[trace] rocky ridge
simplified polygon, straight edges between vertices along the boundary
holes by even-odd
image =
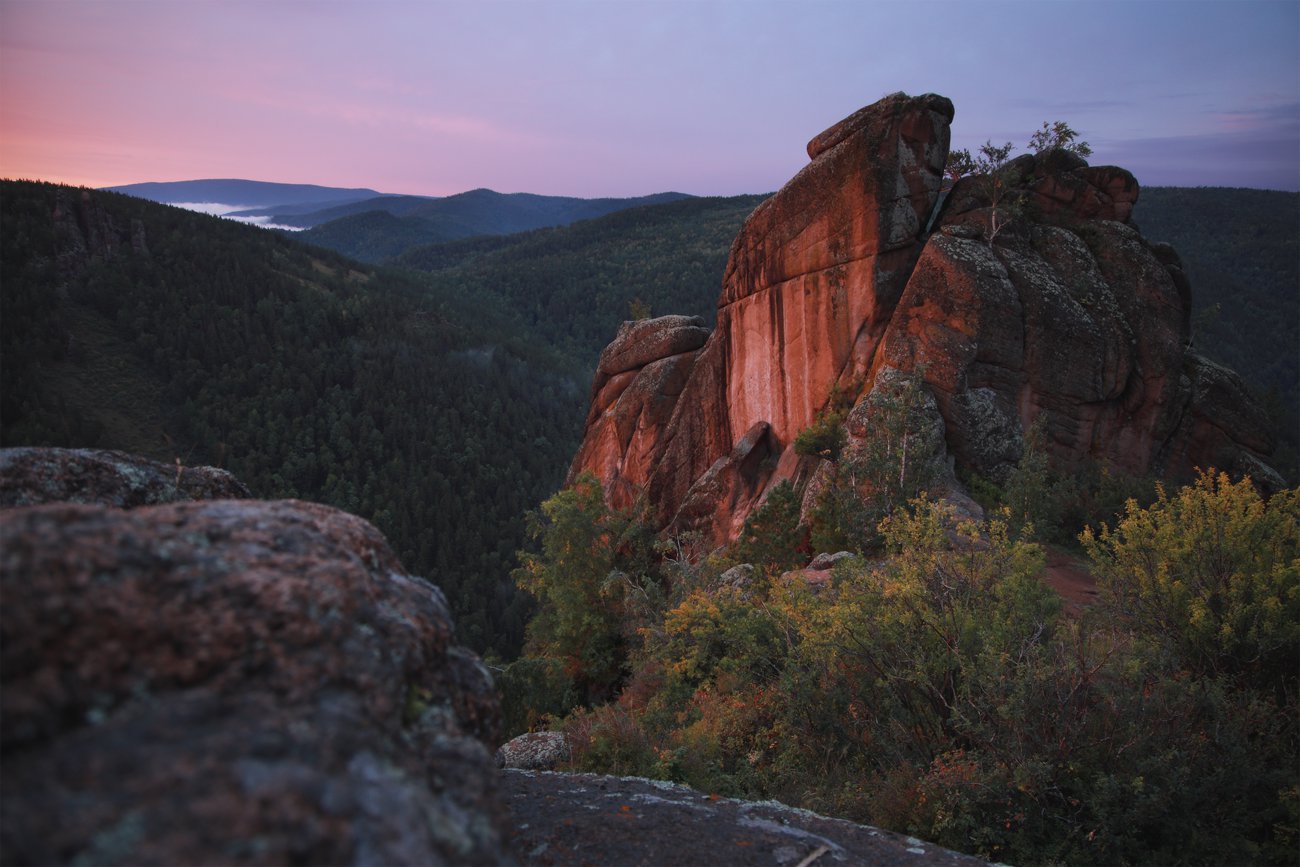
[[[664,339],[629,345],[639,335],[681,331],[680,317],[626,324],[607,353],[639,362],[609,376],[603,354],[583,441],[568,478],[590,471],[602,482],[612,505],[623,505],[643,491],[661,528],[703,528],[716,542],[733,538],[766,491],[783,479],[803,489],[814,483],[819,461],[796,454],[792,442],[828,405],[834,388],[852,392],[848,439],[861,438],[872,402],[907,374],[920,375],[932,406],[926,428],[940,438],[947,487],[961,498],[953,467],[1001,482],[1021,457],[1027,431],[1038,422],[1056,464],[1075,469],[1089,462],[1181,480],[1203,466],[1250,474],[1267,488],[1282,483],[1266,462],[1273,446],[1265,417],[1236,375],[1188,351],[1190,289],[1173,248],[1148,242],[1129,221],[1140,190],[1131,173],[1116,167],[1093,167],[1065,151],[1018,157],[1011,165],[1019,180],[1014,194],[1028,213],[990,243],[983,237],[990,207],[976,179],[963,179],[945,196],[940,195],[954,109],[945,97],[895,94],[857,112],[814,138],[807,146],[811,162],[749,217],[733,245],[718,303],[717,327],[701,345]]]
[[[476,656],[454,645],[447,603],[437,588],[405,572],[378,531],[355,516],[311,502],[200,498],[247,492],[220,470],[195,470],[176,487],[176,469],[114,453],[25,449],[0,453],[0,486],[10,507],[0,509],[0,662],[4,776],[0,792],[0,847],[5,863],[338,863],[433,864],[512,863],[502,838],[503,816],[491,754],[499,735],[499,704],[490,675]]]

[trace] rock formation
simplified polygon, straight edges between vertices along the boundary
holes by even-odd
[[[1266,486],[1281,483],[1264,461],[1272,446],[1265,418],[1235,375],[1188,352],[1189,286],[1173,249],[1146,241],[1128,221],[1139,190],[1133,175],[1116,167],[1092,167],[1066,151],[1022,156],[1011,164],[1018,181],[1014,196],[1026,214],[990,244],[982,231],[991,209],[975,179],[964,179],[941,200],[940,189],[954,107],[944,97],[892,95],[858,112],[811,140],[808,165],[749,217],[733,245],[721,292],[716,328],[701,345],[699,327],[676,317],[626,324],[601,360],[582,446],[570,470],[570,483],[582,472],[595,473],[616,506],[645,494],[661,527],[705,529],[717,542],[733,537],[769,487],[786,478],[805,488],[816,472],[816,459],[796,455],[792,441],[827,407],[833,388],[850,389],[849,440],[862,435],[872,396],[910,372],[922,376],[948,462],[1000,482],[1019,459],[1029,426],[1041,423],[1050,454],[1065,469],[1097,461],[1131,472],[1186,479],[1198,465],[1249,473]]]
[[[437,588],[405,573],[378,530],[355,516],[316,504],[222,499],[145,505],[164,500],[244,491],[220,471],[182,471],[178,497],[175,469],[112,453],[24,450],[0,454],[7,503],[48,502],[0,509],[0,653],[3,772],[0,785],[0,847],[6,863],[184,864],[197,863],[429,864],[512,863],[502,841],[502,814],[491,750],[499,736],[499,706],[490,676],[478,658],[454,645],[446,602]],[[95,498],[114,506],[51,500]]]

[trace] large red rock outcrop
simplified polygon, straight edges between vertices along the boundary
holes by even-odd
[[[499,733],[499,706],[489,673],[475,656],[455,646],[446,602],[437,588],[406,573],[377,529],[355,516],[324,506],[294,501],[210,500],[124,508],[67,502],[0,508],[0,659],[3,767],[0,783],[0,847],[5,863],[182,864],[428,864],[507,863],[492,755]],[[83,453],[75,459],[77,479],[92,465],[103,500],[121,502],[139,494],[141,476],[175,477],[175,468],[127,460],[122,455]],[[38,449],[0,459],[0,467],[37,466]],[[108,483],[112,466],[122,472],[120,490]],[[55,453],[43,465],[54,466],[68,453]]]
[[[684,503],[701,503],[723,489],[729,502],[721,531],[732,533],[730,518],[747,512],[772,477],[773,461],[824,404],[833,384],[852,372],[865,372],[920,249],[922,233],[937,200],[953,111],[949,100],[933,95],[912,98],[898,93],[860,111],[816,137],[808,147],[813,161],[751,215],[734,243],[720,299],[717,327],[702,350],[661,376],[672,384],[654,393],[675,398],[670,419],[651,436],[640,437],[621,462],[607,445],[623,438],[609,433],[620,417],[593,413],[570,477],[590,469],[619,500],[630,491],[645,491],[664,524],[674,521]],[[656,419],[662,417],[664,404],[656,405]],[[703,503],[711,513],[717,501]]]
[[[991,208],[977,179],[962,179],[936,209],[954,109],[943,97],[894,95],[861,110],[809,142],[810,164],[748,218],[733,246],[720,295],[717,327],[703,346],[668,355],[653,342],[637,357],[634,330],[620,331],[618,355],[656,360],[632,372],[601,371],[584,441],[569,474],[593,471],[617,505],[645,493],[662,527],[703,527],[717,541],[733,538],[766,490],[783,478],[816,488],[815,460],[796,455],[792,441],[827,406],[833,387],[851,388],[859,403],[849,441],[860,436],[872,392],[910,372],[920,373],[933,399],[933,425],[955,465],[1001,481],[1020,458],[1028,428],[1038,421],[1058,466],[1105,463],[1129,472],[1185,478],[1199,465],[1250,473],[1267,486],[1281,482],[1263,460],[1272,448],[1265,419],[1236,376],[1187,352],[1190,291],[1178,257],[1168,246],[1148,243],[1128,222],[1140,188],[1131,174],[1117,167],[1094,167],[1064,150],[1019,157],[1009,166],[1016,179],[1010,198],[1024,213],[990,243],[984,235]],[[944,483],[961,495],[950,473]]]
[[[1128,221],[1139,190],[1131,174],[1115,167],[1091,167],[1063,153],[1015,160],[1028,212],[990,245],[980,230],[986,209],[959,184],[910,277],[877,357],[877,364],[907,371],[919,370],[937,402],[947,430],[946,444],[957,464],[1001,481],[1020,457],[1024,434],[1035,421],[1043,425],[1047,446],[1059,466],[1074,467],[1097,461],[1128,473],[1186,479],[1200,466],[1250,474],[1267,487],[1282,483],[1260,457],[1273,449],[1265,417],[1237,376],[1188,352],[1190,289],[1176,253],[1166,245],[1150,244]]]

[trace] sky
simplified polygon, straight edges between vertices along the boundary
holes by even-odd
[[[1300,190],[1300,0],[1080,0],[878,0],[609,0],[297,2],[202,0],[0,0],[0,175],[97,186],[204,178],[243,178],[441,196],[475,188],[587,197],[641,195],[671,190],[707,196],[776,190],[806,162],[805,143],[818,132],[889,92],[941,93],[955,103],[954,148],[1012,141],[1021,151],[1044,121],[1066,120],[1094,148],[1092,163],[1128,167],[1144,185],[1237,186]]]

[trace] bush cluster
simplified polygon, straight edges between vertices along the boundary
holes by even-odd
[[[1060,600],[1041,578],[1044,549],[1002,515],[981,523],[958,520],[948,506],[921,497],[896,510],[879,525],[886,557],[841,560],[827,585],[812,585],[798,572],[784,572],[789,546],[774,545],[744,582],[718,580],[740,554],[758,551],[755,538],[699,564],[622,558],[618,568],[640,572],[627,586],[658,586],[658,607],[631,614],[624,602],[612,608],[623,648],[611,697],[544,720],[568,732],[577,769],[671,778],[722,795],[768,798],[893,829],[996,860],[1018,863],[1293,863],[1300,815],[1297,661],[1300,651],[1300,512],[1296,490],[1263,499],[1248,482],[1208,473],[1172,496],[1161,490],[1148,508],[1131,501],[1117,520],[1082,537],[1103,591],[1102,600],[1079,618],[1063,616]],[[534,653],[557,649],[545,588],[536,585],[545,615],[534,622]],[[757,525],[798,520],[789,491],[773,497]],[[597,514],[599,493],[585,492]]]

